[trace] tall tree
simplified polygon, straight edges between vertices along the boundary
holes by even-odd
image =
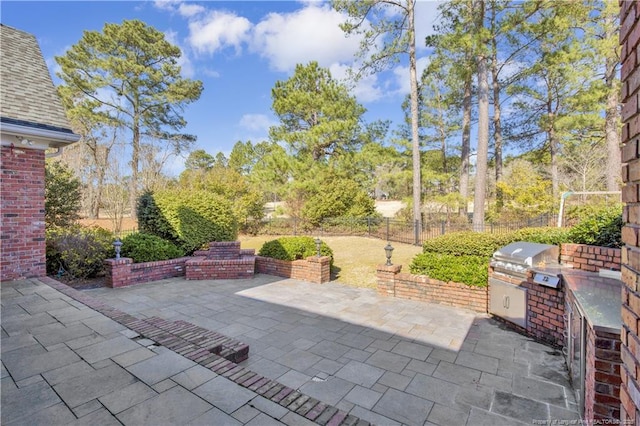
[[[190,153],[185,162],[185,168],[189,170],[208,170],[212,168],[215,162],[215,158],[204,150],[202,149],[198,149]]]
[[[333,0],[333,6],[336,10],[347,14],[349,19],[340,26],[347,35],[356,34],[361,36],[360,57],[365,59],[361,72],[377,72],[398,61],[401,55],[407,55],[409,64],[410,96],[413,185],[413,214],[414,222],[418,224],[416,231],[420,231],[422,222],[421,209],[421,196],[422,192],[418,106],[419,102],[415,34],[415,10],[416,0],[365,0],[361,1],[343,0]]]
[[[479,232],[484,231],[485,208],[487,179],[488,159],[489,129],[489,95],[487,61],[487,54],[481,35],[484,33],[485,0],[474,0],[474,8],[476,19],[476,32],[480,37],[475,38],[477,42],[476,51],[478,90],[478,103],[477,158],[474,191],[474,209],[472,221],[474,230]]]
[[[163,33],[136,19],[116,24],[105,24],[102,32],[85,31],[82,38],[62,56],[55,58],[61,69],[58,75],[63,81],[62,93],[74,102],[75,107],[84,109],[85,113],[98,116],[105,120],[114,121],[131,132],[131,165],[130,198],[131,209],[134,213],[139,186],[140,147],[143,139],[171,144],[179,152],[195,140],[195,136],[179,133],[187,125],[182,115],[184,107],[200,97],[203,83],[181,77],[177,61],[181,54],[180,49],[167,41]]]
[[[277,81],[272,91],[273,109],[281,124],[270,129],[270,137],[275,142],[286,142],[294,155],[310,155],[314,161],[326,161],[328,157],[340,152],[352,150],[361,144],[361,118],[365,110],[348,91],[346,86],[333,79],[329,70],[319,66],[317,62],[313,61],[306,65],[297,65],[293,76],[285,81]]]
[[[619,26],[618,18],[619,14],[619,7],[616,2],[606,1],[602,2],[596,2],[595,7],[598,12],[592,21],[596,31],[591,38],[595,46],[595,52],[600,64],[604,63],[604,73],[601,80],[604,84],[605,102],[605,136],[607,156],[606,161],[607,191],[619,191],[622,182],[621,171],[621,156],[620,149],[621,145],[620,124],[621,120],[620,107],[620,80],[618,74],[618,67],[620,59],[620,47],[618,38]]]
[[[510,137],[529,143],[533,141],[544,146],[550,155],[550,174],[554,198],[559,196],[560,183],[559,169],[563,137],[569,135],[572,129],[585,125],[585,120],[594,120],[593,107],[597,105],[588,90],[595,74],[589,51],[581,39],[581,28],[586,25],[590,8],[579,2],[557,2],[532,0],[524,3],[522,13],[528,16],[528,20],[522,20],[518,27],[520,36],[535,41],[528,45],[526,60],[522,64],[526,69],[520,82],[510,87],[508,92],[517,99],[513,104],[517,118],[511,125]]]
[[[469,188],[471,145],[471,134],[473,99],[473,85],[475,65],[474,48],[475,26],[473,8],[473,0],[453,0],[442,4],[438,7],[441,18],[438,24],[433,27],[437,35],[427,37],[426,44],[434,49],[434,55],[440,62],[449,64],[450,69],[449,78],[447,84],[452,92],[458,92],[457,97],[460,101],[461,123],[460,164],[458,172],[459,178],[459,196],[462,205],[458,212],[462,216],[466,216],[469,197]]]

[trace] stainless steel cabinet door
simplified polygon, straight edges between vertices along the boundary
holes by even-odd
[[[494,278],[489,278],[490,294],[489,312],[495,315],[503,318],[525,328],[527,324],[526,289],[515,285],[498,280]]]

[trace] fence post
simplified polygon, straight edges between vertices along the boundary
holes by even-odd
[[[446,223],[445,221],[441,221],[441,235],[445,235],[446,231]]]
[[[297,234],[297,218],[294,218],[294,236],[298,235]]]
[[[387,217],[386,220],[386,240],[389,241],[390,241],[389,224],[389,217]]]
[[[372,236],[371,235],[371,218],[369,217],[367,217],[368,233],[368,237]]]

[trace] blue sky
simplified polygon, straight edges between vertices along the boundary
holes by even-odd
[[[296,64],[317,60],[321,66],[329,68],[335,78],[342,78],[353,65],[358,47],[358,38],[346,38],[337,25],[345,19],[326,3],[307,1],[221,1],[189,2],[185,1],[33,2],[3,0],[0,5],[2,23],[36,35],[56,85],[55,73],[57,68],[54,57],[61,55],[81,38],[84,30],[101,31],[105,23],[118,23],[130,19],[139,19],[165,33],[167,38],[182,49],[181,65],[185,76],[203,81],[204,90],[200,99],[187,107],[185,114],[188,125],[185,131],[198,136],[197,147],[214,154],[221,150],[227,155],[237,140],[258,142],[267,139],[269,125],[277,124],[271,110],[271,90],[276,81],[289,79]],[[387,72],[366,78],[352,92],[368,111],[365,116],[366,122],[381,119],[393,120],[392,129],[403,121],[401,103],[408,91],[408,71],[405,60]],[[426,49],[422,47],[424,38],[431,30],[437,14],[437,1],[418,1],[416,19],[419,73],[426,63]],[[176,159],[171,168],[175,174],[182,168],[182,159]]]

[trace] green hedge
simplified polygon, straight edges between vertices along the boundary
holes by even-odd
[[[623,244],[622,242],[621,231],[623,223],[622,216],[622,210],[620,206],[613,206],[593,212],[582,218],[578,224],[571,228],[568,234],[569,241],[578,244],[585,244],[606,247],[620,248]]]
[[[141,231],[172,241],[188,254],[213,241],[232,241],[237,238],[238,226],[237,221],[233,212],[231,202],[219,195],[206,191],[167,190],[152,194],[148,193],[143,195],[139,200],[137,211],[139,227]]]
[[[423,252],[426,253],[430,252],[458,256],[477,256],[490,257],[498,248],[511,242],[510,238],[510,234],[501,234],[479,233],[471,231],[462,231],[443,235],[427,241],[423,245]]]
[[[471,286],[483,287],[487,285],[488,277],[488,258],[483,256],[476,256],[468,255],[460,256],[456,255],[428,252],[419,254],[414,258],[409,266],[410,273],[418,275],[426,275],[434,279],[446,282],[452,281],[458,283],[462,283]]]
[[[524,228],[516,231],[500,234],[480,233],[469,231],[446,234],[425,242],[423,246],[423,253],[416,256],[410,265],[410,272],[414,274],[427,275],[432,278],[444,281],[452,281],[474,286],[487,286],[488,265],[493,253],[501,247],[516,241],[524,241],[555,245],[569,241],[569,234],[567,230],[557,228],[543,227],[541,228]]]
[[[121,253],[122,257],[132,258],[134,263],[138,263],[155,261],[172,259],[182,257],[185,252],[171,242],[154,235],[142,233],[132,233],[124,238],[122,241]]]
[[[275,259],[293,261],[293,260],[304,259],[311,256],[317,255],[317,251],[315,241],[313,238],[305,236],[298,236],[294,237],[283,237],[273,240],[265,242],[259,251],[258,255]],[[326,243],[322,242],[321,247],[321,255],[331,257],[331,265],[333,265],[333,251]]]
[[[487,269],[490,258],[497,249],[513,242],[524,241],[544,244],[559,245],[563,243],[575,243],[596,245],[608,247],[620,247],[622,218],[619,207],[613,207],[598,211],[585,218],[577,225],[570,230],[549,227],[535,228],[526,228],[503,234],[495,234],[470,232],[459,232],[444,235],[425,242],[423,246],[423,253],[416,256],[410,266],[411,273],[425,275],[443,281],[453,281],[473,286],[487,286]]]

